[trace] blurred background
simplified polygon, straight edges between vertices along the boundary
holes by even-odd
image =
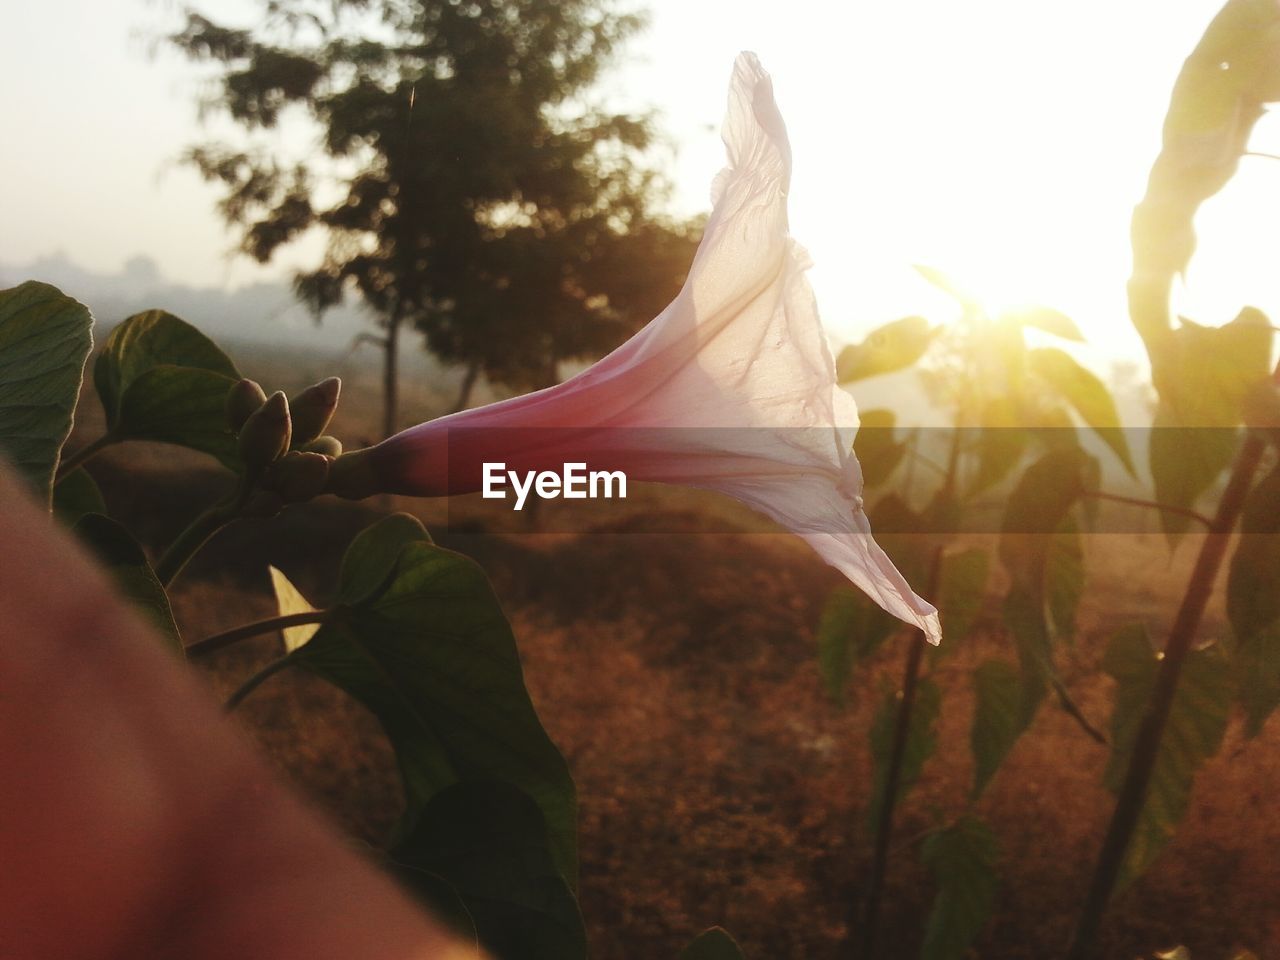
[[[813,280],[832,340],[847,341],[894,317],[917,312],[944,321],[955,305],[910,270],[915,262],[944,270],[992,310],[1026,301],[1048,304],[1073,316],[1090,342],[1079,355],[1100,374],[1146,362],[1126,318],[1123,283],[1128,271],[1128,217],[1144,186],[1176,71],[1218,6],[1213,0],[1086,2],[1070,8],[1007,1],[849,5],[801,0],[783,8],[757,0],[653,1],[623,8],[645,14],[649,25],[619,42],[606,68],[571,99],[609,112],[652,115],[652,137],[643,162],[670,187],[653,197],[652,211],[682,220],[707,212],[709,183],[724,160],[718,134],[729,70],[738,50],[756,50],[771,73],[794,146],[793,232],[815,257]],[[254,143],[285,163],[300,159],[324,168],[321,131],[302,106],[285,107],[273,129],[247,131],[220,110],[196,111],[197,100],[217,93],[218,63],[194,62],[165,38],[187,24],[182,6],[141,0],[52,0],[13,8],[0,41],[0,111],[8,130],[0,194],[0,281],[35,277],[62,283],[107,318],[160,301],[220,335],[341,352],[366,325],[351,299],[317,328],[287,289],[295,272],[315,269],[324,252],[323,230],[309,228],[274,250],[265,264],[237,253],[239,238],[216,210],[227,190],[182,159],[193,143]],[[1280,196],[1280,160],[1248,156],[1235,180],[1206,206],[1197,223],[1203,242],[1178,296],[1177,311],[1211,325],[1225,322],[1245,302],[1268,311],[1280,295],[1280,225],[1267,213]],[[254,27],[264,8],[247,0],[221,0],[203,13],[221,27]],[[1255,132],[1254,151],[1280,151],[1278,124],[1265,117]]]

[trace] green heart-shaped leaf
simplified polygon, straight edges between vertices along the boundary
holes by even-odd
[[[92,551],[113,577],[121,593],[140,608],[172,648],[181,654],[183,643],[164,588],[155,575],[142,549],[123,526],[110,518],[95,514],[86,514],[74,526],[75,533]]]
[[[424,889],[421,876],[442,878],[457,895],[472,922],[479,941],[490,955],[509,960],[582,960],[586,955],[586,936],[579,907],[552,855],[545,822],[537,804],[512,784],[489,781],[466,781],[446,788],[432,798],[413,830],[389,855],[404,882],[434,903],[439,896],[438,883]]]
[[[231,361],[208,337],[186,322],[163,311],[153,310],[131,316],[113,330],[96,362],[94,370],[95,385],[106,414],[109,433],[116,438],[168,442],[209,453],[233,469],[238,465],[235,436],[227,422],[226,407],[227,394],[241,376]]]
[[[421,540],[403,541],[410,528],[402,522],[365,535],[352,544],[343,568],[353,595],[363,592],[350,584],[378,584],[378,576],[356,576],[367,555],[380,571],[386,552],[373,544],[401,541],[392,577],[375,592],[324,624],[307,643],[290,654],[290,661],[325,678],[364,704],[379,718],[397,754],[408,803],[403,829],[412,830],[432,797],[460,780],[486,779],[509,782],[531,796],[547,823],[556,865],[571,883],[576,882],[576,798],[568,767],[540,723],[526,690],[514,637],[482,570],[471,560]],[[401,538],[388,535],[394,528],[401,530]]]
[[[29,282],[0,292],[0,453],[10,460],[48,503],[63,444],[70,433],[86,359],[92,347],[92,318],[87,308],[48,284]]]

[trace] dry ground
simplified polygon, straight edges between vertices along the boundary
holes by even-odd
[[[869,843],[864,827],[869,781],[867,734],[879,680],[897,676],[904,646],[892,641],[856,676],[853,706],[838,710],[822,694],[814,659],[814,631],[824,598],[839,579],[800,543],[743,517],[744,532],[724,533],[731,510],[713,518],[681,499],[677,510],[638,505],[635,520],[596,534],[484,533],[485,519],[453,517],[446,533],[435,505],[437,540],[476,557],[491,574],[515,628],[532,693],[544,723],[571,763],[581,797],[582,902],[595,958],[671,958],[693,933],[716,922],[730,928],[753,958],[836,958],[849,913],[865,882]],[[1164,859],[1121,900],[1105,931],[1106,957],[1130,957],[1185,942],[1197,960],[1223,958],[1237,944],[1265,956],[1280,949],[1280,822],[1268,815],[1270,794],[1280,780],[1280,720],[1247,745],[1234,727],[1223,752],[1200,776],[1188,823]],[[998,914],[978,943],[985,958],[1046,958],[1061,953],[1110,807],[1099,781],[1107,754],[1060,711],[1046,705],[978,807],[1000,838],[1002,884]],[[388,748],[371,716],[314,678],[294,673],[272,679],[240,709],[240,719],[282,769],[351,832],[376,843],[396,815],[400,799]],[[274,562],[319,600],[329,590],[344,543],[379,513],[370,506],[323,502],[227,531],[199,559],[174,594],[187,640],[272,613],[264,565]],[[932,891],[916,860],[920,833],[964,808],[969,778],[970,670],[984,656],[1010,652],[998,624],[992,619],[936,669],[944,694],[940,748],[901,810],[887,900],[888,956],[914,956]],[[1061,654],[1063,677],[1089,717],[1106,726],[1111,683],[1097,668],[1108,634],[1118,624],[1144,618],[1158,634],[1166,623],[1196,544],[1188,542],[1172,557],[1157,536],[1107,535],[1088,540],[1089,584],[1076,647]],[[111,507],[155,544],[172,535],[182,515],[217,492],[217,475],[152,466],[138,478],[107,457],[97,470]],[[278,638],[267,636],[221,655],[208,671],[211,685],[220,696],[277,651]]]

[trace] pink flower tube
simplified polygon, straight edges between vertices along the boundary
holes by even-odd
[[[613,353],[558,386],[420,424],[368,449],[341,457],[334,465],[332,490],[356,498],[380,492],[442,497],[481,490],[484,463],[500,461],[516,471],[559,469],[568,461],[626,473],[629,480],[671,483],[716,490],[747,504],[805,539],[815,551],[890,613],[920,628],[933,644],[941,638],[937,609],[916,595],[872,537],[861,499],[862,474],[851,447],[859,421],[853,399],[836,384],[834,365],[806,275],[808,255],[789,235],[786,202],[791,169],[790,146],[768,76],[752,53],[742,53],[735,62],[723,135],[729,162],[713,184],[713,210],[683,289],[665,310]]]

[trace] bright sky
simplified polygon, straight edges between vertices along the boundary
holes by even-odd
[[[1097,361],[1139,353],[1125,314],[1129,214],[1142,192],[1176,71],[1221,3],[1217,0],[1084,0],[1068,5],[1028,0],[929,0],[872,4],[809,0],[651,0],[654,23],[615,82],[621,101],[657,107],[677,145],[673,170],[681,210],[705,210],[710,180],[723,160],[717,133],[733,56],[753,48],[770,71],[793,142],[792,226],[818,263],[812,276],[827,323],[836,339],[851,339],[878,323],[915,311],[944,321],[953,306],[911,271],[912,262],[941,268],[994,306],[1034,300],[1066,310],[1095,342]],[[20,264],[59,250],[89,269],[111,272],[136,253],[152,256],[168,278],[198,284],[238,285],[262,276],[260,267],[226,254],[233,242],[212,210],[218,193],[172,162],[183,145],[201,137],[192,106],[197,73],[170,53],[149,60],[145,38],[176,17],[172,0],[43,0],[9,5],[0,34],[0,113],[5,131],[0,163],[0,261]],[[1222,323],[1249,302],[1280,318],[1280,161],[1247,158],[1237,179],[1200,217],[1201,245],[1179,307],[1201,322]],[[1264,119],[1253,146],[1280,153],[1280,126]],[[254,7],[245,0],[217,0],[203,6],[229,18]],[[300,251],[271,269],[277,274],[304,256]]]

